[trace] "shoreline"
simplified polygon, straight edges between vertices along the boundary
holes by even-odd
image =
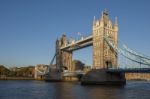
[[[0,80],[37,80],[35,78],[23,77],[3,77],[5,78],[0,78]]]
[[[44,81],[44,79],[38,79],[26,77],[6,77],[4,78],[0,78],[0,82],[2,80],[35,80]],[[129,79],[127,80],[125,81],[150,81],[150,80],[140,79]],[[66,81],[61,81],[64,82]],[[50,80],[49,82],[51,82]],[[72,82],[74,82],[73,80]]]

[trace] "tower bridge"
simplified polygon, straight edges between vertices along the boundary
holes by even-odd
[[[97,21],[94,17],[93,23],[93,27],[91,35],[88,36],[80,39],[76,41],[75,40],[69,41],[66,35],[62,35],[62,37],[56,41],[56,54],[57,52],[56,59],[56,67],[63,66],[67,67],[69,71],[74,71],[72,67],[71,60],[72,62],[72,54],[74,50],[78,50],[82,48],[88,47],[89,46],[93,46],[93,67],[91,68],[99,69],[111,67],[113,67],[117,66],[117,59],[116,52],[109,47],[106,43],[103,38],[106,34],[117,47],[118,43],[118,26],[117,19],[116,17],[114,24],[109,18],[108,13],[109,12],[106,11],[102,12],[101,18],[98,20]]]
[[[136,72],[149,73],[150,71],[150,57],[138,53],[130,49],[126,46],[118,46],[118,29],[119,31],[117,19],[116,17],[114,23],[110,20],[109,15],[107,11],[103,11],[99,20],[96,20],[94,16],[92,29],[92,33],[88,36],[86,37],[82,37],[78,40],[69,40],[66,35],[63,34],[61,38],[56,40],[56,53],[53,58],[50,65],[53,63],[54,59],[56,59],[56,69],[54,70],[49,69],[49,79],[57,79],[57,75],[58,75],[58,79],[62,79],[63,76],[75,75],[76,72],[72,64],[72,55],[73,51],[88,47],[88,46],[92,46],[93,50],[93,61],[92,70],[89,72],[85,74],[81,72],[77,74],[84,74],[84,75],[81,81],[83,83],[108,83],[112,82],[119,83],[125,83],[125,78],[124,73],[127,72],[133,73]],[[64,72],[62,73],[60,72],[63,70]],[[65,72],[67,69],[68,72],[69,73]],[[55,78],[53,78],[53,75],[55,75]],[[63,74],[61,76],[60,73]],[[65,66],[65,70],[64,69]]]

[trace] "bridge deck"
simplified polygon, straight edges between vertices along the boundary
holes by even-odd
[[[107,72],[112,73],[121,73],[119,72],[126,73],[150,73],[150,68],[135,68],[131,69],[133,68],[128,68],[124,69],[118,68],[120,69],[108,69]]]
[[[78,71],[72,72],[67,71],[69,72],[64,72],[62,73],[64,77],[67,76],[73,76],[82,75],[86,74],[82,71]]]
[[[60,48],[61,50],[65,50],[70,51],[76,50],[86,47],[91,46],[93,43],[92,39],[93,39],[92,35],[89,36],[84,38],[81,38],[81,39],[68,44],[67,45]]]

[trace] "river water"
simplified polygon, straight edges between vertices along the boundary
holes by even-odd
[[[16,80],[8,81],[0,81],[0,99],[150,99],[150,81],[128,81],[126,85],[127,86],[122,87],[114,86],[91,86],[81,86],[79,82],[74,83],[64,82],[51,83],[42,81],[22,81]]]

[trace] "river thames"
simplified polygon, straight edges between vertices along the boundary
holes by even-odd
[[[74,83],[66,82],[62,82],[52,83],[41,81],[29,81],[21,80],[23,81],[18,80],[14,81],[9,80],[7,81],[0,81],[0,99],[150,99],[150,81],[128,81],[126,85],[127,86],[122,87],[114,86],[101,86],[103,85],[97,86],[81,86],[79,82]]]

